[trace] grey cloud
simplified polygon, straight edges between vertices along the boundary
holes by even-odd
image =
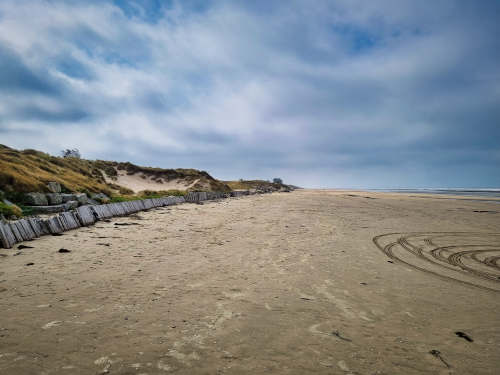
[[[73,23],[56,22],[49,28],[39,25],[39,39],[61,50],[52,52],[38,47],[39,40],[18,40],[8,49],[0,38],[0,62],[5,69],[0,74],[0,92],[14,92],[19,103],[3,107],[2,126],[11,129],[6,136],[13,146],[34,147],[33,140],[22,133],[23,126],[38,127],[41,137],[53,135],[54,129],[79,129],[78,137],[65,137],[47,142],[46,151],[78,146],[88,157],[118,159],[156,166],[201,168],[221,178],[259,177],[272,178],[277,174],[292,183],[307,186],[500,186],[499,168],[500,112],[498,25],[499,3],[492,1],[475,2],[444,1],[431,4],[407,1],[381,1],[376,4],[354,1],[321,1],[259,2],[218,1],[202,6],[192,3],[176,2],[170,7],[117,8],[110,5],[67,3],[43,3],[33,0],[32,4],[45,4],[46,11],[76,18]],[[15,4],[0,11],[15,14]],[[29,92],[37,93],[37,98],[30,99]],[[42,98],[51,97],[54,101],[48,103]]]
[[[21,57],[11,50],[0,45],[0,97],[5,105],[5,110],[0,109],[3,122],[22,121],[31,120],[43,122],[79,121],[90,114],[75,102],[74,93],[62,82],[50,76],[50,74],[42,68],[28,66]],[[45,105],[40,101],[47,103],[47,99],[58,105]]]
[[[30,69],[17,54],[6,47],[0,45],[0,90],[12,92],[34,92],[41,93],[45,95],[54,95],[59,91],[56,83],[50,81],[45,78],[43,72],[35,72]]]
[[[10,113],[8,116],[17,121],[21,121],[32,120],[51,123],[66,122],[78,122],[88,117],[90,114],[81,108],[73,107],[64,108],[60,110],[50,110],[40,107],[31,105],[31,106],[21,107]]]

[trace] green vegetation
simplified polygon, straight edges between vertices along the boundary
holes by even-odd
[[[116,169],[114,167],[113,162],[104,161],[100,160],[96,160],[94,163],[95,167],[105,172],[107,176],[108,176],[112,179],[116,179],[117,173]]]
[[[8,205],[0,201],[0,214],[2,214],[7,218],[12,216],[16,216],[19,217],[23,216],[23,212],[22,212],[21,208],[16,205]]]
[[[111,197],[110,202],[111,203],[130,201],[141,199],[161,198],[167,196],[183,196],[187,194],[187,191],[176,190],[154,191],[145,190],[140,192],[136,195],[121,195],[115,194]]]
[[[109,203],[116,203],[130,201],[141,199],[139,197],[135,196],[127,196],[117,195],[113,195],[110,199]]]
[[[167,182],[178,179],[183,180],[187,185],[195,183],[189,190],[194,191],[218,191],[227,192],[231,191],[231,188],[222,182],[215,179],[205,171],[201,171],[194,169],[186,169],[182,168],[174,169],[168,169],[138,166],[128,162],[123,163],[98,161],[104,170],[107,171],[111,165],[113,170],[126,171],[127,175],[139,174],[144,178],[149,177],[154,181],[160,183]],[[104,165],[107,165],[108,169],[104,169]]]
[[[20,209],[21,208],[23,216],[29,216],[33,215],[33,208],[31,207],[26,206],[22,205],[19,205]]]
[[[215,179],[206,172],[193,169],[168,169],[143,167],[128,163],[98,160],[94,161],[82,159],[77,157],[57,157],[35,150],[30,149],[19,151],[0,144],[0,188],[7,193],[17,194],[21,195],[16,197],[15,202],[23,202],[21,193],[32,192],[48,192],[46,184],[52,180],[61,184],[63,192],[75,192],[96,193],[101,192],[109,196],[118,193],[122,196],[129,196],[135,193],[131,190],[108,180],[117,180],[118,171],[124,171],[128,174],[137,174],[146,176],[159,183],[168,182],[172,180],[181,180],[187,184],[194,184],[190,190],[220,191],[228,192],[232,189],[222,182]],[[186,192],[172,191],[170,195],[182,195]],[[156,196],[163,196],[164,192],[154,192]],[[105,175],[109,178],[106,182]]]
[[[61,184],[63,191],[79,192],[79,191],[102,192],[106,194],[111,194],[111,190],[106,184],[102,174],[93,161],[82,159],[57,157],[38,151],[29,149],[21,151],[15,150],[0,144],[0,188],[7,192],[31,192],[35,191],[46,192],[47,190],[46,184],[50,181],[55,181]]]
[[[241,179],[237,181],[221,181],[229,186],[233,190],[246,190],[262,188],[271,188],[278,189],[284,186],[282,183],[273,183],[269,181],[263,180],[245,180]]]
[[[133,195],[134,193],[134,191],[125,187],[119,187],[119,189],[118,189],[120,194],[123,195]]]
[[[138,196],[144,199],[155,198],[159,198],[167,196],[184,196],[188,193],[185,191],[173,189],[172,190],[156,191],[145,190],[138,193]]]

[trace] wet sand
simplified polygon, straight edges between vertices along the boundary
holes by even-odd
[[[162,208],[72,231],[56,237],[50,236],[24,243],[32,249],[0,249],[0,374],[379,374],[499,374],[500,362],[500,204],[461,197],[413,196],[402,194],[304,190],[287,193],[245,197],[200,205],[190,204]],[[60,248],[69,249],[70,253],[58,253]]]

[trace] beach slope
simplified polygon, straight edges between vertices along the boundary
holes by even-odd
[[[22,244],[33,248],[0,250],[0,374],[329,374],[498,374],[500,363],[500,203],[460,197],[316,190],[300,190],[290,193],[257,195],[197,205],[189,204],[161,208],[57,235]]]

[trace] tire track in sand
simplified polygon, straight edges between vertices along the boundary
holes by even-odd
[[[433,275],[442,279],[451,280],[458,283],[500,293],[500,233],[462,232],[411,232],[407,233],[388,233],[379,235],[373,238],[374,245],[390,258],[413,268]]]

